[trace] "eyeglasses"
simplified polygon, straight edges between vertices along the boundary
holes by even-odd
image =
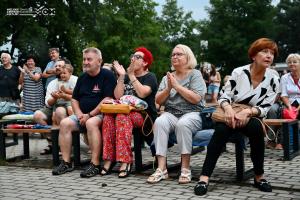
[[[143,59],[143,56],[135,54],[132,54],[130,57],[131,59],[134,58],[138,60],[139,59]]]
[[[182,53],[173,53],[172,52],[171,57],[176,57],[174,56],[179,57],[180,57],[186,54]]]
[[[300,62],[293,60],[295,61],[288,61],[287,64],[298,64]]]

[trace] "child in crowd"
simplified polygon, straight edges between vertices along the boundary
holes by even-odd
[[[72,116],[73,112],[71,105],[71,102],[73,90],[75,86],[74,82],[71,82],[70,79],[72,75],[73,71],[73,67],[69,64],[66,64],[62,71],[60,75],[60,80],[57,80],[57,88],[58,90],[51,93],[52,97],[57,99],[55,104],[53,106],[54,111],[57,107],[63,107],[67,110],[67,114]]]
[[[57,78],[50,82],[47,89],[46,98],[46,103],[53,108],[53,111],[55,111],[58,107],[64,107],[66,110],[68,115],[72,115],[73,111],[71,106],[71,102],[73,90],[75,87],[77,80],[78,77],[72,75],[73,71],[73,68],[71,64],[65,64],[61,71],[60,76],[60,78]],[[52,119],[55,119],[55,112],[54,112],[53,113]]]

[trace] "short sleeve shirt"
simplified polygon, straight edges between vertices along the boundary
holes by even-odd
[[[156,77],[151,71],[143,76],[139,77],[137,77],[137,79],[141,84],[149,86],[151,89],[151,94],[144,98],[140,98],[143,100],[147,102],[148,106],[147,110],[146,110],[153,120],[155,120],[157,116],[157,110],[155,104],[155,97],[158,87],[158,85]],[[125,83],[124,95],[132,95],[138,97],[138,96],[132,84],[131,84],[129,79],[127,75],[125,76],[124,85]]]
[[[13,66],[9,69],[5,69],[2,65],[0,68],[0,89],[1,87],[0,93],[0,97],[12,97],[12,94],[16,92],[20,92],[18,90],[19,79],[20,75],[20,70],[15,66]]]
[[[187,113],[192,112],[198,112],[202,110],[204,104],[203,100],[206,92],[206,85],[202,76],[199,70],[197,70],[193,69],[188,75],[185,79],[178,81],[180,85],[191,90],[202,97],[200,102],[197,104],[193,104],[189,102],[184,98],[173,88],[171,89],[169,97],[165,103],[165,111],[169,112],[177,116],[180,116]],[[167,86],[167,77],[165,76],[162,80],[159,87],[158,91],[160,91],[164,90]]]
[[[99,73],[95,76],[93,77],[89,75],[86,73],[82,74],[78,79],[75,87],[73,93],[73,97],[71,97],[79,102],[79,106],[81,110],[83,113],[87,113],[91,111],[96,108],[101,101],[106,97],[110,97],[113,98],[114,89],[116,85],[116,79],[114,75],[110,70],[104,69],[102,68]]]

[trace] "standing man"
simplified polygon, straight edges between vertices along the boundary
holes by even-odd
[[[85,68],[86,72],[79,77],[73,92],[72,102],[72,106],[74,113],[74,115],[64,119],[60,122],[59,143],[62,154],[62,160],[61,164],[53,169],[52,174],[55,175],[60,175],[73,170],[70,155],[71,155],[72,139],[72,131],[79,130],[82,132],[86,129],[90,149],[92,154],[91,161],[88,167],[83,170],[79,175],[86,178],[94,176],[100,173],[100,155],[102,147],[101,135],[100,130],[100,126],[102,123],[103,116],[100,112],[99,106],[104,101],[113,98],[113,94],[116,83],[116,79],[113,73],[109,70],[102,68],[101,70],[102,57],[101,50],[91,47],[83,50],[83,67]]]
[[[57,73],[55,67],[56,60],[57,62],[59,58],[59,48],[50,48],[49,51],[49,56],[51,60],[47,65],[42,75],[43,78],[46,78],[45,90],[46,90],[49,83],[56,78]]]

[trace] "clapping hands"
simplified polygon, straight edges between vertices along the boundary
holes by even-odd
[[[169,72],[167,72],[168,85],[168,89],[172,90],[170,89],[174,88],[176,91],[177,86],[179,85],[174,75],[175,74],[173,74]]]
[[[125,69],[124,69],[123,65],[120,65],[118,61],[114,60],[116,61],[113,61],[113,67],[116,73],[120,76],[124,76],[126,73]]]

